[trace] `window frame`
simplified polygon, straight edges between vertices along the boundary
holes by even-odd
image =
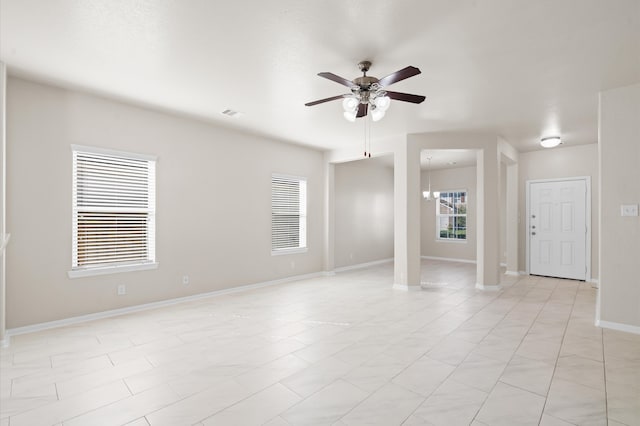
[[[157,156],[141,154],[96,147],[71,144],[72,158],[72,186],[71,193],[72,197],[71,208],[72,233],[71,238],[71,269],[68,273],[69,278],[75,278],[124,272],[156,269],[159,265],[156,258],[155,248],[156,244],[156,228],[155,224],[156,210],[156,174]],[[127,160],[148,161],[147,192],[148,205],[144,208],[132,209],[124,206],[110,207],[86,207],[85,211],[102,211],[106,213],[131,213],[134,209],[139,213],[143,212],[147,214],[146,260],[134,260],[130,262],[106,263],[97,263],[91,266],[78,266],[78,224],[78,215],[84,206],[78,206],[77,179],[77,154],[118,157]]]
[[[272,173],[271,178],[271,255],[274,256],[300,253],[304,253],[308,251],[307,240],[308,194],[308,180],[306,177],[277,173]],[[298,218],[299,245],[290,247],[274,248],[274,242],[276,229],[274,229],[274,179],[276,179],[293,182],[300,184],[304,183],[303,188],[300,195],[297,214]]]
[[[468,224],[467,220],[468,216],[469,198],[469,192],[465,189],[454,189],[450,190],[442,190],[435,204],[435,223],[436,241],[443,242],[467,243],[468,239]],[[465,238],[441,237],[441,229],[440,225],[442,217],[465,217]],[[454,194],[456,193],[463,193],[465,200],[464,204],[466,208],[464,214],[440,214],[440,202],[444,194]]]

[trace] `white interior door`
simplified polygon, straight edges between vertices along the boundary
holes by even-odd
[[[582,280],[586,280],[587,270],[587,183],[585,178],[572,180],[529,182],[529,195],[528,229],[529,235],[529,270],[530,274]]]

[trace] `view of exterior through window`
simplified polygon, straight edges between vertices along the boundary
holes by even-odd
[[[440,197],[436,205],[437,210],[436,214],[437,232],[437,238],[443,240],[466,240],[466,235],[467,228],[466,224],[467,214],[467,192],[464,190],[455,191],[451,190],[449,191],[440,191]]]
[[[307,205],[307,182],[305,178],[273,174],[272,179],[272,254],[287,253],[306,250],[306,227]]]
[[[155,160],[141,155],[121,153],[87,147],[73,146],[73,241],[72,270],[103,268],[117,266],[146,264],[155,262]]]

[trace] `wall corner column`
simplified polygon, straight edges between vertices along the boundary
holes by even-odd
[[[323,245],[323,273],[326,275],[334,275],[335,263],[335,164],[330,162],[327,154],[325,154],[324,176],[325,180],[324,187],[324,230],[323,234],[324,238]]]
[[[0,345],[5,346],[9,346],[9,338],[6,333],[6,269],[5,254],[9,236],[6,231],[6,92],[7,82],[6,65],[0,61],[0,248]]]
[[[420,151],[415,144],[406,141],[395,151],[394,160],[394,282],[393,288],[403,290],[420,290],[420,199]]]
[[[486,290],[497,290],[501,289],[499,274],[500,251],[499,230],[499,221],[500,191],[499,180],[500,162],[497,144],[493,144],[477,151],[477,158],[477,269],[477,277],[476,288]]]
[[[518,213],[518,163],[507,164],[506,171],[506,194],[507,198],[506,203],[506,249],[507,253],[506,260],[507,265],[506,270],[506,275],[519,275],[518,254],[518,224],[519,220]]]

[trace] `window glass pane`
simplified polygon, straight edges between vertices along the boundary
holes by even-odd
[[[442,191],[438,200],[436,216],[437,224],[437,239],[443,239],[466,240],[466,230],[467,198],[466,191]]]

